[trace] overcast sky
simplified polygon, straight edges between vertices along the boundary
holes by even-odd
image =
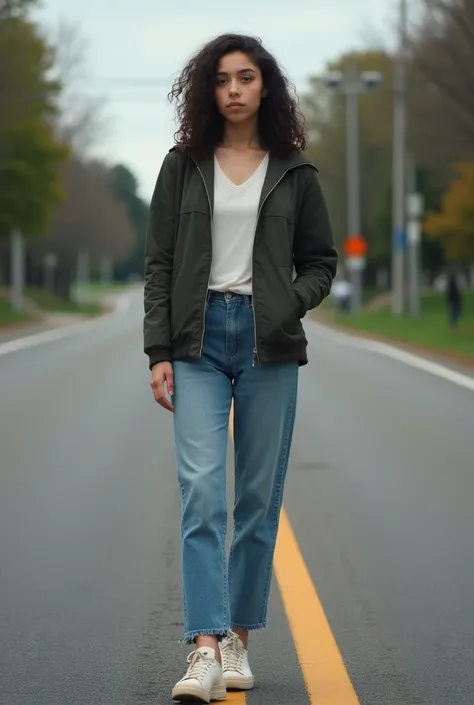
[[[269,50],[274,53],[300,92],[304,91],[307,77],[322,71],[327,61],[334,59],[343,51],[364,46],[373,38],[385,39],[393,34],[394,0],[178,0],[171,2],[163,0],[84,0],[74,3],[70,0],[44,0],[40,18],[44,26],[53,27],[61,19],[74,22],[87,42],[87,53],[81,78],[75,86],[75,92],[104,96],[104,123],[106,127],[95,152],[111,163],[122,161],[133,170],[139,180],[141,193],[146,199],[150,198],[162,159],[173,143],[173,111],[166,99],[173,78],[190,55],[209,38],[223,32],[239,31],[260,36]]]

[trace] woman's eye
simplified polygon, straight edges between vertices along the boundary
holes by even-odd
[[[244,76],[242,80],[245,82],[250,82],[252,79],[252,77],[250,76]]]

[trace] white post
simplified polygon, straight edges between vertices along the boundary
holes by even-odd
[[[420,256],[421,234],[421,219],[424,208],[424,204],[422,195],[418,193],[412,193],[407,196],[407,202],[406,206],[408,219],[407,236],[409,252],[409,270],[410,312],[412,316],[416,318],[420,316],[421,311],[420,302]]]

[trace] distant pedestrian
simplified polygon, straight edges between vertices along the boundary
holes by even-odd
[[[248,631],[265,627],[275,545],[294,425],[299,366],[307,364],[307,341],[301,319],[329,294],[338,262],[327,211],[315,167],[305,155],[305,134],[295,101],[274,57],[255,38],[226,34],[208,43],[190,60],[171,91],[178,104],[179,127],[176,145],[164,159],[152,199],[146,248],[144,344],[152,373],[152,388],[157,402],[174,413],[174,427],[182,508],[182,558],[185,641],[197,647],[188,657],[189,669],[173,690],[174,700],[207,702],[226,698],[226,688],[251,689],[255,681],[248,660]],[[234,404],[235,479],[234,533],[228,564],[225,549],[226,523],[226,462],[230,403]]]
[[[351,309],[351,300],[353,289],[351,282],[345,279],[341,279],[334,282],[332,287],[331,294],[335,301],[338,312],[347,313]]]
[[[447,279],[446,290],[446,299],[448,310],[448,318],[450,326],[454,328],[458,325],[462,311],[462,294],[455,272],[450,272]]]

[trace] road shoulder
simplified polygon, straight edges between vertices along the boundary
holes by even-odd
[[[319,312],[309,317],[310,321],[334,330],[351,337],[356,338],[364,339],[385,344],[406,352],[416,355],[430,361],[444,366],[468,376],[474,377],[474,360],[466,356],[459,354],[442,352],[438,350],[412,343],[408,343],[392,337],[361,330],[337,324],[327,312]]]

